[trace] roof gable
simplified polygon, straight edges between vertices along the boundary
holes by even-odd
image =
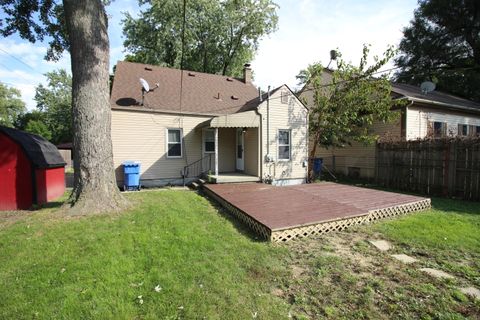
[[[202,114],[220,114],[235,113],[244,110],[247,103],[251,104],[256,98],[258,101],[258,91],[252,83],[245,83],[241,80],[225,76],[167,68],[162,67],[121,61],[117,63],[110,101],[112,107],[137,107],[160,111],[197,113]],[[139,81],[140,77],[144,79],[150,84],[150,92],[145,93],[144,105],[140,106],[142,98],[142,87]],[[154,87],[158,82],[158,88]]]

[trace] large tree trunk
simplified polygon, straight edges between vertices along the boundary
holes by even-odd
[[[71,214],[88,214],[121,210],[127,203],[117,188],[114,172],[111,136],[111,114],[109,100],[109,42],[107,30],[107,18],[102,0],[64,0],[65,18],[69,37],[72,73],[72,91],[74,144],[74,186],[69,202],[71,206],[70,210]]]

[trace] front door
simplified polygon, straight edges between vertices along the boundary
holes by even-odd
[[[244,134],[243,129],[239,128],[238,130],[237,128],[236,139],[236,170],[240,171],[244,171]]]

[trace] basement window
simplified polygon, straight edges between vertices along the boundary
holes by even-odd
[[[182,156],[182,129],[167,129],[167,158],[181,158]]]

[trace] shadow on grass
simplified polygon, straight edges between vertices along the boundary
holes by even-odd
[[[480,215],[480,203],[466,200],[451,199],[435,197],[431,197],[432,205],[433,209],[441,210],[447,212],[452,212],[460,214],[465,214]]]
[[[218,212],[232,224],[239,233],[247,237],[251,240],[255,242],[267,242],[267,239],[263,238],[257,234],[246,225],[240,221],[234,216],[225,208],[218,203],[218,202],[211,198],[202,191],[198,190],[197,193],[206,199]]]

